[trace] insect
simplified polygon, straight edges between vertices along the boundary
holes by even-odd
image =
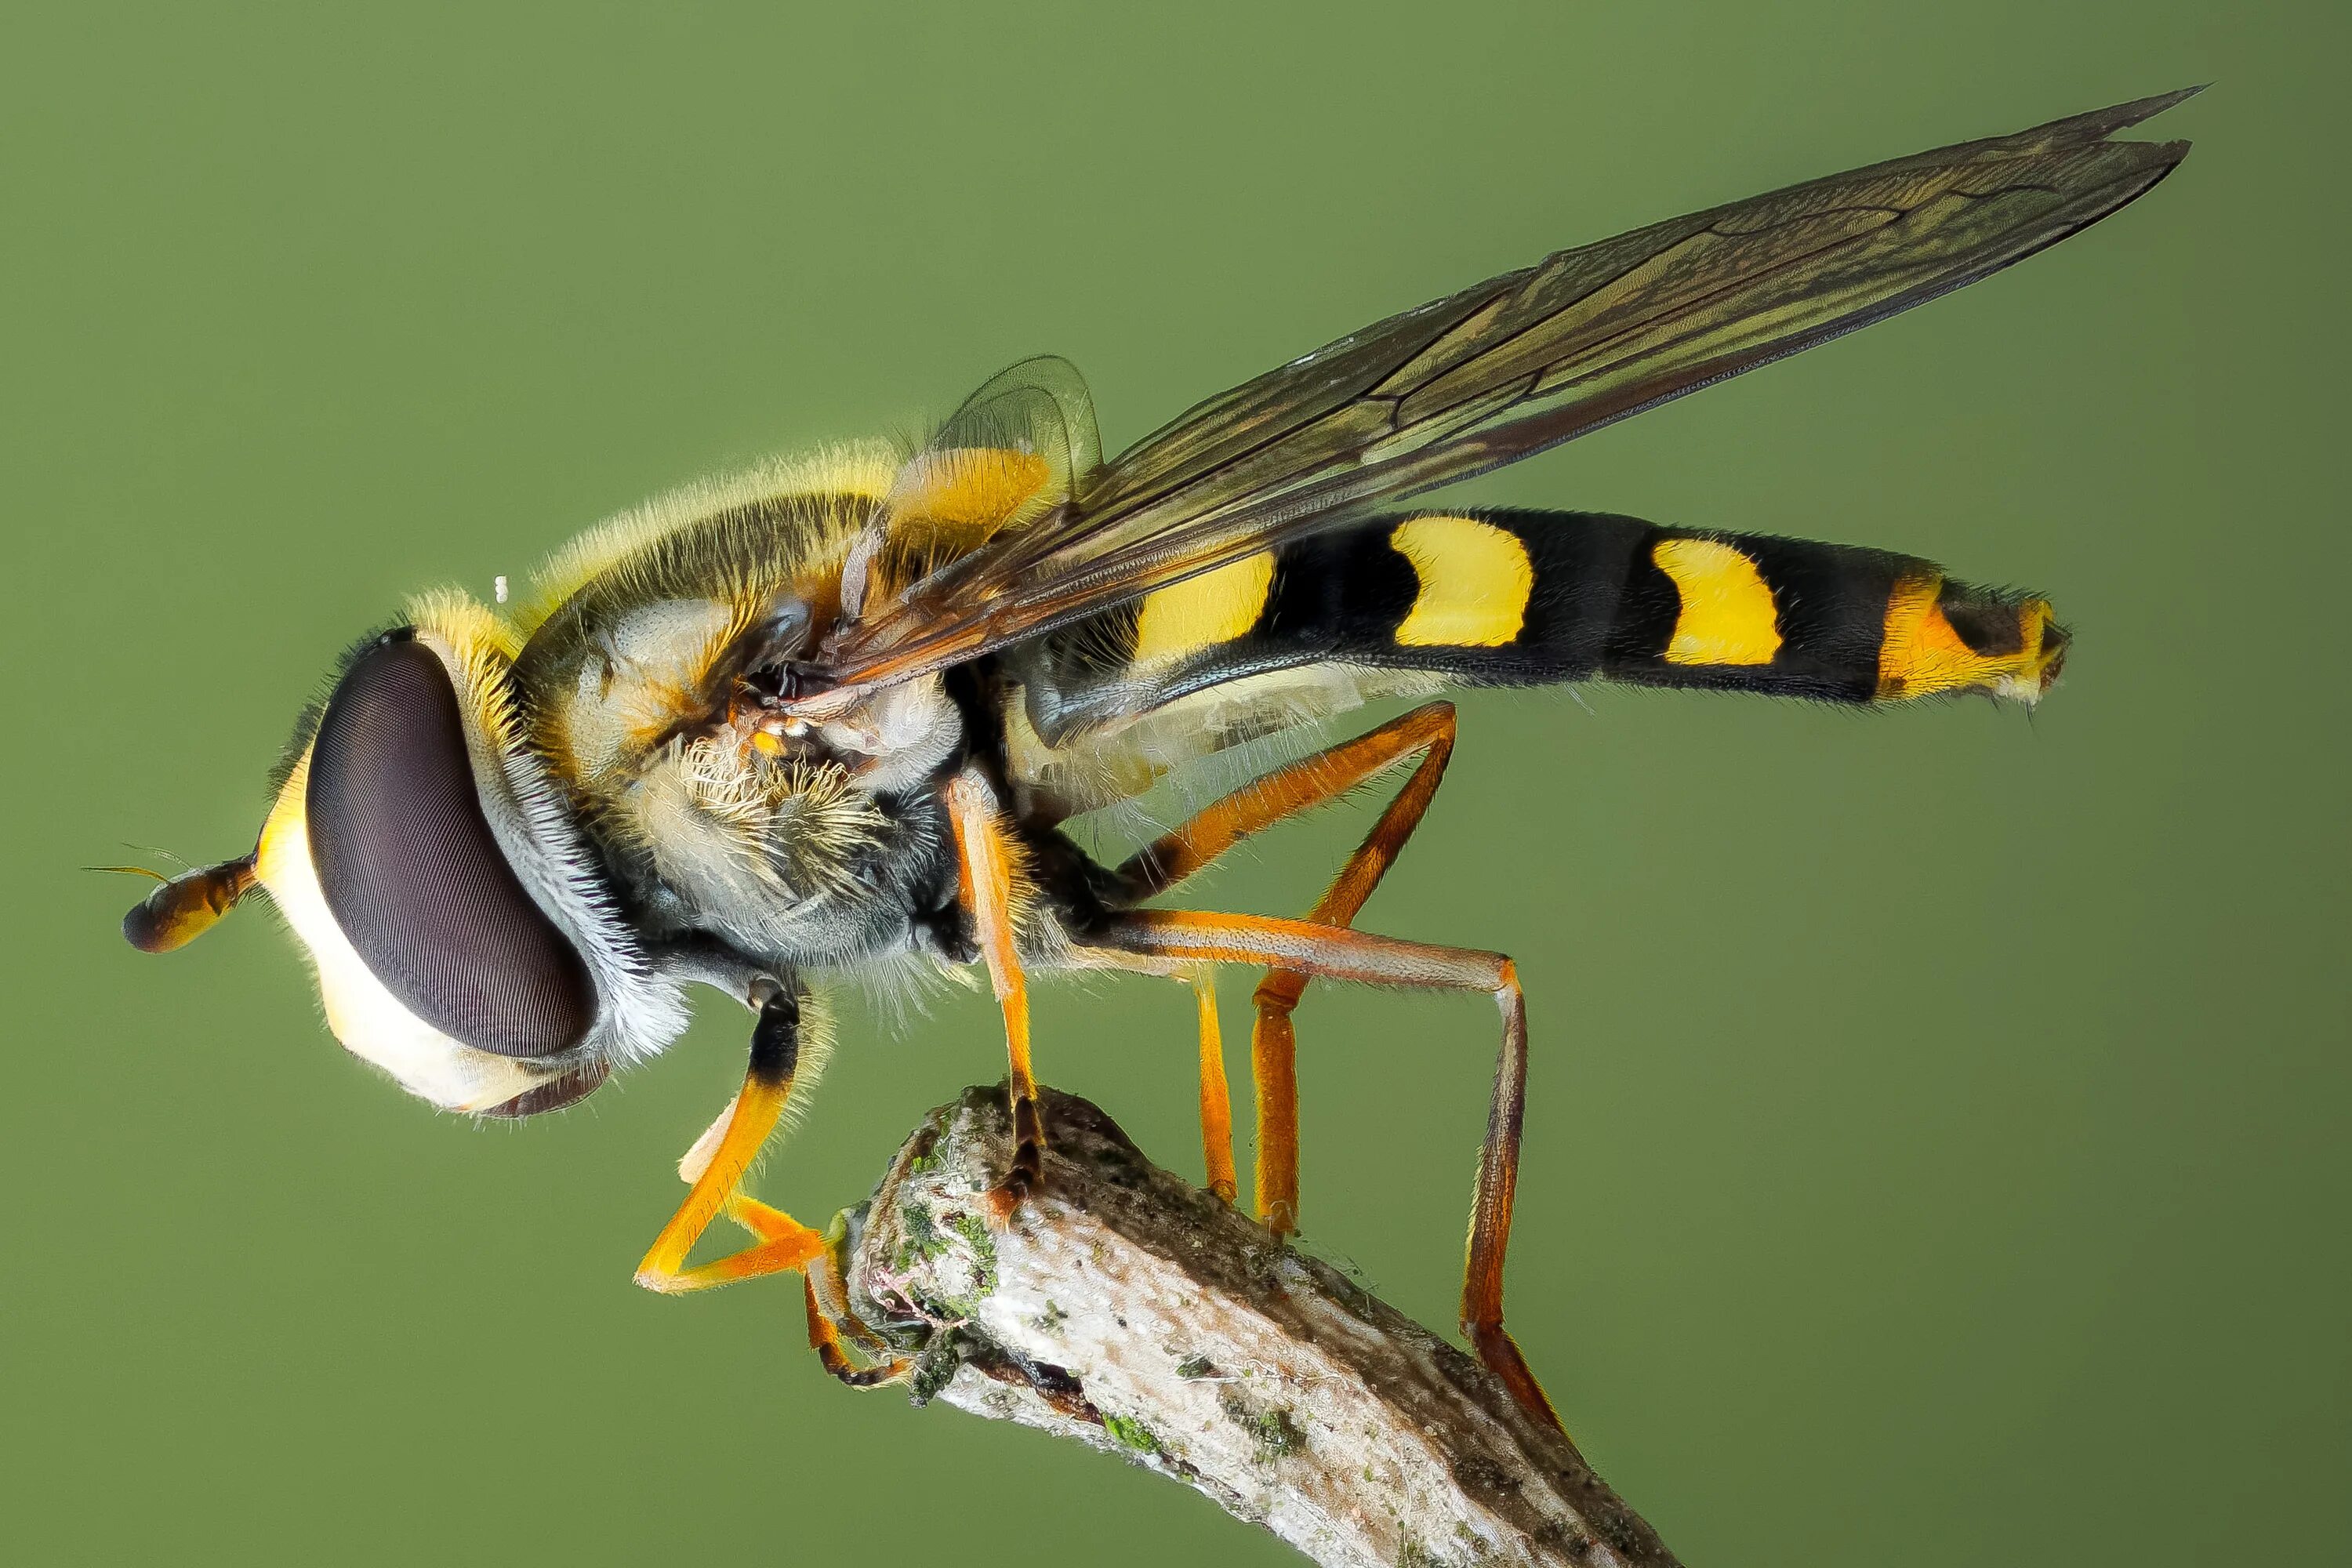
[[[1963,692],[2034,703],[2057,677],[2068,643],[2043,598],[1973,587],[1901,554],[1570,512],[1411,509],[1399,504],[1922,302],[2005,267],[2120,209],[2166,176],[2188,148],[2111,138],[2188,95],[2178,92],[1837,175],[1576,247],[1364,329],[1208,401],[1106,462],[1083,382],[1062,360],[1028,360],[989,382],[917,448],[853,447],[709,482],[646,504],[564,547],[509,611],[439,591],[351,650],[289,749],[254,852],[163,882],[125,918],[134,945],[174,949],[261,887],[310,953],[333,1034],[408,1091],[450,1111],[514,1119],[570,1106],[681,1033],[688,982],[718,987],[755,1014],[742,1088],[680,1164],[690,1191],[641,1262],[638,1283],[673,1292],[797,1270],[819,1354],[846,1382],[884,1383],[907,1368],[849,1308],[827,1237],[741,1191],[747,1168],[812,1083],[825,1032],[815,984],[861,969],[983,966],[1003,1014],[1014,1146],[991,1210],[1005,1221],[1044,1177],[1025,977],[1081,967],[1177,979],[1198,997],[1202,1139],[1209,1183],[1230,1201],[1237,1189],[1211,971],[1255,966],[1256,1206],[1277,1231],[1298,1217],[1293,1013],[1312,979],[1481,993],[1500,1010],[1500,1050],[1475,1193],[1460,1316],[1470,1344],[1531,1411],[1550,1408],[1502,1321],[1528,1041],[1520,983],[1506,956],[1360,932],[1355,918],[1431,805],[1456,740],[1454,710],[1442,700],[1265,774],[1112,866],[1084,853],[1066,826],[1234,743],[1445,687],[1606,680],[1882,704]],[[1256,918],[1155,904],[1242,839],[1380,776],[1410,769],[1368,835],[1304,919]],[[730,1257],[690,1265],[689,1249],[723,1213],[755,1238]]]

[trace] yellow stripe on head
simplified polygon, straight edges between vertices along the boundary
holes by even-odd
[[[1520,635],[1533,583],[1533,570],[1524,543],[1509,531],[1475,519],[1453,515],[1409,519],[1395,527],[1389,542],[1412,566],[1420,585],[1412,609],[1394,635],[1401,646],[1496,647],[1509,644]]]
[[[1774,597],[1754,563],[1738,549],[1719,542],[1685,538],[1662,541],[1652,549],[1653,562],[1673,580],[1681,601],[1675,630],[1664,656],[1667,662],[1682,665],[1753,666],[1770,663],[1781,645]]]
[[[1272,581],[1275,563],[1272,552],[1262,552],[1151,593],[1140,602],[1133,658],[1139,664],[1179,658],[1242,637],[1255,624],[1263,611]]]

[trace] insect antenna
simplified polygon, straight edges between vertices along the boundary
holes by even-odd
[[[195,864],[166,848],[127,841],[121,841],[124,847],[134,849],[147,855],[156,856],[177,864],[184,870],[196,869]]]
[[[100,865],[81,867],[82,870],[94,872],[127,874],[147,877],[160,883],[168,883],[171,879],[147,868],[131,865]]]
[[[194,868],[170,879],[141,866],[97,867],[89,869],[148,876],[160,884],[123,917],[122,929],[126,941],[142,952],[162,952],[175,950],[206,931],[257,883],[255,855],[249,855],[205,868]]]

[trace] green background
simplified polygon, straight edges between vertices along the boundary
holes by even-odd
[[[249,845],[271,754],[332,654],[413,587],[520,574],[572,530],[675,481],[775,447],[919,426],[1005,361],[1052,349],[1087,369],[1111,444],[1343,330],[1570,243],[1798,179],[2206,79],[2220,85],[2156,128],[2200,143],[2179,176],[2116,220],[1961,295],[1491,478],[1475,496],[1888,545],[2051,592],[2080,637],[2064,689],[2034,718],[1975,703],[1871,716],[1738,699],[1616,692],[1473,695],[1448,791],[1366,920],[1396,934],[1510,950],[1528,983],[1537,1050],[1511,1320],[1594,1462],[1694,1564],[2305,1562],[2341,1554],[2347,1453],[2344,391],[2343,6],[2032,4],[907,10],[407,6],[371,20],[297,5],[20,10],[0,61],[7,708],[7,1080],[0,1100],[0,1553],[23,1561],[1288,1562],[1289,1552],[1175,1486],[1094,1454],[824,1381],[787,1287],[656,1300],[627,1276],[677,1194],[669,1165],[740,1072],[742,1016],[715,1005],[673,1055],[570,1116],[510,1129],[428,1115],[332,1047],[289,942],[262,913],[172,959],[141,959],[113,935],[134,884],[78,870],[156,844],[206,860]],[[1309,1239],[1427,1321],[1448,1319],[1494,1026],[1483,1002],[1317,994],[1300,1014]],[[806,1131],[767,1164],[764,1191],[814,1217],[862,1194],[922,1110],[1003,1068],[988,1007],[959,996],[897,1035],[857,1003]],[[1180,1170],[1196,1169],[1185,999],[1136,981],[1043,997],[1039,1060]],[[1367,818],[1360,804],[1261,842],[1213,891],[1228,907],[1300,910]]]

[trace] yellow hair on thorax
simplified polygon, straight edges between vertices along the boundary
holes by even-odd
[[[899,468],[886,501],[887,537],[865,595],[869,604],[876,594],[892,597],[942,567],[975,551],[999,534],[1036,521],[1065,498],[1049,463],[1033,452],[1009,447],[950,447],[919,454]]]
[[[679,530],[713,515],[780,497],[835,494],[862,497],[877,504],[889,491],[902,465],[891,447],[881,442],[845,444],[799,457],[772,459],[738,472],[697,481],[649,500],[588,530],[552,553],[533,576],[529,592],[513,614],[514,626],[526,638],[578,590]],[[849,542],[845,534],[837,544],[845,552]]]
[[[507,679],[523,641],[513,625],[459,589],[446,587],[413,596],[404,606],[405,617],[419,636],[446,650],[456,659],[459,699],[470,711],[481,734],[499,752],[510,753],[521,745],[521,727]]]

